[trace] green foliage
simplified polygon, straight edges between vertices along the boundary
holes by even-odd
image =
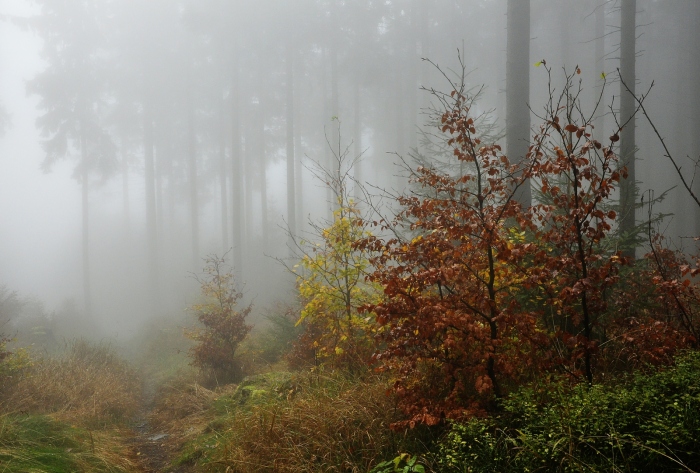
[[[392,460],[385,461],[378,464],[372,469],[370,473],[425,473],[425,467],[418,462],[418,457],[412,456],[406,453],[403,453]]]
[[[589,388],[581,386],[570,387],[557,383],[538,388],[522,389],[508,398],[503,404],[504,412],[500,417],[489,419],[472,419],[464,424],[454,423],[439,449],[437,462],[444,472],[506,472],[547,471],[567,472],[652,471],[688,471],[700,461],[700,353],[692,352],[678,359],[674,367],[649,375],[637,374],[619,386],[596,385]]]
[[[196,316],[200,326],[187,331],[186,335],[196,343],[189,351],[194,366],[210,372],[218,383],[237,382],[242,376],[242,369],[236,358],[236,350],[249,333],[252,327],[244,322],[253,307],[249,305],[240,310],[238,306],[242,295],[237,289],[233,274],[225,269],[225,260],[217,256],[211,256],[206,259],[203,278],[199,279],[203,301],[191,307]]]
[[[241,345],[238,351],[246,373],[255,373],[272,369],[277,369],[277,364],[283,364],[283,360],[292,349],[303,332],[304,327],[296,324],[300,315],[297,309],[291,306],[281,306],[275,308],[265,316],[265,322],[258,324],[251,332],[249,336]]]
[[[372,314],[360,313],[358,309],[364,305],[376,303],[381,293],[380,285],[364,281],[370,265],[367,251],[355,248],[359,241],[370,236],[355,204],[350,202],[335,211],[332,225],[320,232],[320,241],[315,244],[307,244],[308,250],[296,270],[300,295],[305,303],[298,323],[307,323],[320,330],[311,342],[313,347],[322,358],[330,358],[349,366],[356,366],[367,360],[372,350],[372,338],[377,328]]]

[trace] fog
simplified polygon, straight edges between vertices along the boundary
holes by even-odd
[[[309,224],[327,218],[333,203],[310,169],[329,164],[329,142],[363,159],[354,174],[367,189],[406,190],[397,162],[432,159],[421,137],[428,128],[429,88],[451,92],[443,75],[459,70],[462,56],[469,88],[483,88],[476,112],[489,112],[506,146],[507,89],[523,79],[507,76],[508,0],[68,0],[3,0],[0,5],[0,104],[9,117],[0,141],[0,287],[40,300],[47,315],[78,311],[104,334],[129,338],[151,317],[179,317],[197,294],[196,274],[209,254],[225,255],[259,314],[278,303],[295,303],[294,278],[277,260],[290,257],[287,231],[303,236]],[[581,69],[582,103],[591,110],[601,92],[603,72],[606,84],[599,121],[604,133],[614,133],[614,113],[619,114],[622,8],[634,2],[634,81],[638,95],[651,89],[646,105],[689,181],[700,153],[700,44],[696,27],[700,22],[700,3],[695,0],[521,0],[531,6],[527,47],[521,58],[529,72],[529,96],[512,99],[536,112],[546,103],[548,78],[545,69],[534,65],[543,59],[552,70],[555,88],[566,70]],[[669,192],[653,211],[670,214],[661,224],[675,245],[693,244],[685,237],[698,233],[700,219],[643,116],[636,117],[637,201],[650,188],[658,196]],[[637,222],[645,218],[646,209],[637,209]],[[537,127],[537,118],[530,112],[530,127]]]

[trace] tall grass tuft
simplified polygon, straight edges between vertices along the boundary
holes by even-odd
[[[137,413],[140,403],[140,382],[138,374],[114,354],[109,345],[89,343],[79,339],[67,346],[65,353],[55,358],[47,357],[22,362],[11,370],[11,382],[4,383],[0,404],[0,471],[25,472],[111,472],[118,473],[136,471],[136,466],[129,458],[125,437],[129,434],[127,426]]]
[[[426,450],[420,430],[400,433],[392,432],[388,426],[397,420],[398,413],[393,399],[386,394],[386,380],[373,376],[353,378],[340,374],[298,374],[290,380],[280,384],[258,386],[250,396],[241,396],[239,392],[219,395],[204,418],[209,422],[197,426],[195,438],[186,445],[179,462],[195,464],[198,471],[213,472],[366,472],[375,464],[388,457],[392,458],[402,451],[422,452]],[[241,388],[251,389],[250,385],[242,383]]]
[[[137,412],[140,404],[140,383],[138,373],[117,357],[109,346],[104,344],[92,344],[84,340],[78,340],[71,343],[64,354],[56,358],[45,358],[37,361],[26,371],[0,403],[0,411],[7,413],[18,413],[53,414],[56,418],[94,428],[123,423],[133,418]]]

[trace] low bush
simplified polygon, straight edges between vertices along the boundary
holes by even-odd
[[[636,374],[618,385],[602,385],[569,387],[563,384],[550,385],[543,389],[523,389],[509,397],[500,416],[488,419],[473,419],[465,423],[453,423],[451,430],[441,444],[436,461],[442,472],[514,472],[545,471],[562,472],[693,471],[700,463],[700,353],[692,352],[678,358],[675,366],[652,374]]]

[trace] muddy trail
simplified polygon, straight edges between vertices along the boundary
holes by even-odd
[[[177,442],[172,441],[171,435],[152,425],[149,418],[155,403],[156,389],[152,386],[146,386],[144,390],[144,396],[139,414],[134,420],[132,429],[133,437],[128,441],[131,458],[138,468],[138,472],[149,473],[195,473],[194,469],[190,465],[172,466],[173,459],[178,455]]]
[[[134,437],[129,441],[131,456],[141,472],[148,473],[190,473],[194,471],[189,467],[185,466],[171,467],[172,459],[178,454],[167,441],[169,435],[152,429],[147,419],[147,413],[144,413],[143,417],[140,417],[134,427]]]

